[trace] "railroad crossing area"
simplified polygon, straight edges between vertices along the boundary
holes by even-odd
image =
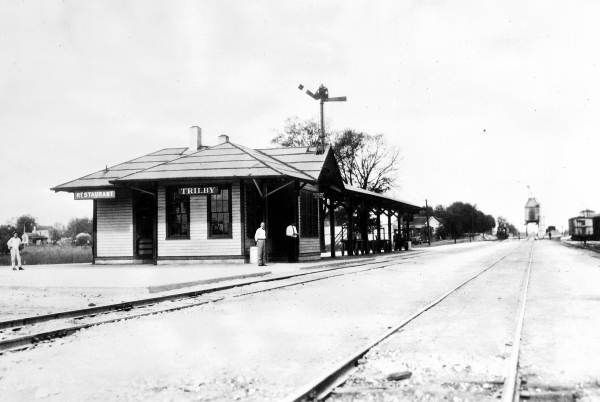
[[[201,289],[180,289],[177,297],[139,299],[109,308],[75,312],[64,311],[0,323],[0,395],[8,400],[225,400],[440,401],[525,400],[594,401],[600,399],[600,344],[599,340],[600,260],[598,253],[564,246],[557,241],[513,240],[442,246],[423,251],[336,262],[330,266],[244,279],[213,284]]]

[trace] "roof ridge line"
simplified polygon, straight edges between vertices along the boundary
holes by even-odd
[[[183,153],[187,149],[189,148],[187,147],[166,147],[168,148],[163,148],[149,154],[145,155],[146,156],[162,156],[160,155],[156,155],[156,153],[161,152],[166,150],[175,149],[184,149]],[[179,154],[181,154],[180,152]]]
[[[129,174],[113,180],[109,180],[109,184],[110,183],[114,184],[114,182],[136,174],[141,173],[150,169],[181,159],[207,150],[222,144],[218,144],[213,146],[204,148],[205,149],[198,150],[192,154],[188,155],[182,155],[174,159],[163,162],[160,163],[149,167],[145,169],[142,169],[134,173]]]
[[[271,158],[294,170],[306,176],[307,176],[311,177],[306,173],[287,163],[273,156],[266,154],[263,152],[257,149],[254,150],[256,151],[267,157]]]
[[[252,158],[256,160],[260,163],[264,165],[266,167],[273,170],[278,173],[284,176],[288,176],[284,174],[284,173],[273,167],[269,166],[264,162],[259,159],[258,158],[247,151],[248,148],[231,142],[227,142],[230,144],[248,155]],[[263,153],[255,149],[253,149],[254,151],[259,152],[264,155]]]

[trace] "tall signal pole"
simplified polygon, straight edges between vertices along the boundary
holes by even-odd
[[[323,153],[325,146],[325,139],[324,114],[324,102],[343,102],[347,101],[347,96],[335,97],[329,97],[328,89],[322,84],[321,84],[315,94],[308,89],[304,92],[314,99],[320,101],[320,130],[319,143],[317,147],[317,154]],[[301,84],[297,87],[302,91],[305,87]]]

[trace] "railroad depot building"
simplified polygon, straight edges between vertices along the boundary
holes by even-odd
[[[379,223],[381,214],[388,214],[388,227],[391,232],[391,216],[407,224],[411,215],[419,210],[418,206],[370,192],[345,186],[332,150],[328,147],[320,150],[305,147],[291,148],[251,149],[229,141],[228,136],[220,135],[217,146],[202,146],[200,128],[192,127],[196,143],[193,147],[163,149],[102,170],[52,188],[56,191],[72,192],[76,200],[93,200],[93,263],[154,263],[214,261],[225,262],[243,262],[249,260],[249,248],[255,245],[254,234],[261,221],[266,222],[268,260],[280,260],[286,257],[285,229],[290,223],[296,224],[299,236],[298,260],[319,259],[324,246],[323,231],[325,214],[329,213],[331,229],[334,224],[334,209],[342,208],[347,211],[350,227],[359,227],[359,232],[366,232],[365,222],[357,222],[360,208],[375,212]],[[352,245],[354,231],[347,231],[347,241]],[[332,230],[332,244],[336,240]],[[335,248],[330,253],[335,256]]]

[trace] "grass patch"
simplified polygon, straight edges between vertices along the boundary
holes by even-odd
[[[53,264],[76,263],[83,263],[92,262],[92,248],[89,246],[70,246],[48,245],[42,246],[26,246],[21,252],[21,257],[23,265]],[[10,266],[10,254],[6,255],[0,255],[0,265]]]

